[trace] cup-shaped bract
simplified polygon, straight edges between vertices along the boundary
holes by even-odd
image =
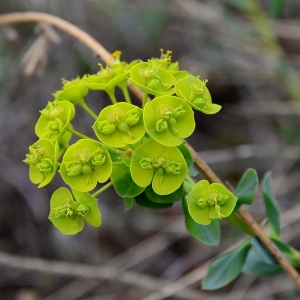
[[[130,72],[130,76],[129,80],[135,85],[139,87],[143,90],[149,94],[157,96],[174,94],[174,90],[173,86],[176,81],[175,77],[169,72],[163,68],[158,65],[154,60],[150,60],[147,62],[142,62],[135,65],[131,68]]]
[[[122,82],[126,80],[129,74],[129,70],[125,70],[125,68],[117,68],[112,66],[112,67],[107,66],[106,69],[103,69],[101,64],[101,70],[97,74],[89,75],[85,76],[83,79],[84,84],[88,89],[93,90],[104,90],[107,92],[111,91]]]
[[[47,139],[41,139],[29,147],[29,154],[26,154],[26,158],[24,162],[30,165],[29,170],[29,177],[31,181],[35,184],[39,184],[38,187],[40,188],[45,186],[50,183],[55,175],[57,170],[58,160],[58,153],[59,149],[57,141],[55,144],[51,141]]]
[[[171,50],[167,50],[165,54],[164,51],[164,49],[160,49],[161,54],[160,58],[152,58],[151,60],[155,62],[157,66],[167,70],[175,77],[176,81],[180,79],[185,77],[185,76],[189,75],[189,72],[185,70],[181,70],[179,69],[179,65],[177,61],[176,62],[172,62],[172,55],[171,57],[172,52]]]
[[[184,100],[174,96],[165,95],[165,96],[156,97],[150,102],[146,103],[143,114],[146,131],[154,140],[166,146],[178,146],[182,143],[182,139],[186,138],[192,134],[195,128],[194,113],[191,107]]]
[[[63,85],[62,90],[56,91],[53,95],[56,99],[62,101],[62,100],[66,100],[71,102],[74,104],[78,103],[82,103],[84,101],[84,97],[88,94],[88,89],[84,84],[83,80],[78,77],[77,78],[70,81],[66,80],[67,79],[62,79]]]
[[[188,75],[183,78],[178,80],[175,85],[175,89],[177,96],[182,98],[186,100],[194,109],[202,112],[206,114],[214,114],[220,111],[221,107],[220,105],[214,104],[212,102],[211,96],[209,91],[206,85],[207,81],[208,80],[202,81],[199,76]]]
[[[49,139],[53,141],[61,137],[65,133],[70,122],[74,117],[75,113],[75,109],[73,104],[68,101],[58,101],[56,100],[52,102],[49,102],[45,109],[41,110],[41,115],[37,122],[35,126],[35,131],[36,135],[40,138],[45,138]]]
[[[176,147],[167,147],[153,140],[149,140],[141,145],[132,152],[132,157],[130,166],[130,170],[133,181],[138,185],[142,187],[147,187],[152,183],[152,187],[155,193],[162,195],[166,195],[170,194],[179,188],[188,172],[187,165],[183,156],[179,149]]]
[[[208,180],[200,180],[194,187],[191,191],[186,197],[188,205],[188,209],[189,213],[195,222],[202,225],[209,225],[212,219],[220,218],[219,219],[228,217],[232,212],[237,202],[237,198],[221,184],[215,183],[209,184]]]
[[[145,129],[143,121],[143,114],[142,109],[134,105],[124,102],[120,102],[113,105],[108,106],[101,111],[97,119],[92,127],[100,141],[109,146],[114,147],[120,148],[125,146],[128,144],[134,144],[138,142],[143,137],[145,133]]]
[[[97,200],[92,196],[90,194],[76,191],[73,190],[74,199],[71,193],[67,188],[61,187],[54,192],[51,198],[50,203],[50,213],[48,218],[53,224],[57,228],[63,233],[67,235],[73,235],[79,232],[83,229],[84,225],[84,218],[91,226],[98,227],[101,225],[101,215],[98,207]]]
[[[95,188],[98,182],[102,183],[108,180],[112,171],[112,163],[110,155],[106,148],[99,142],[88,139],[81,139],[69,147],[63,156],[63,160],[59,171],[64,181],[73,189],[77,191],[84,192],[90,191]]]
[[[91,226],[95,227],[99,227],[101,224],[101,214],[98,206],[98,202],[96,198],[95,198],[91,195],[89,193],[76,191],[77,190],[72,190],[75,199],[79,205],[77,207],[76,213],[82,216]]]

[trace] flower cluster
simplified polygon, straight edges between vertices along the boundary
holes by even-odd
[[[50,183],[58,170],[65,184],[69,186],[73,193],[63,186],[55,191],[50,201],[50,211],[49,218],[54,225],[65,234],[74,234],[82,230],[85,219],[91,226],[101,226],[101,217],[95,197],[107,188],[113,185],[117,193],[127,201],[135,201],[138,205],[155,208],[166,208],[186,196],[191,217],[199,224],[209,224],[211,219],[227,217],[233,210],[236,199],[223,186],[213,185],[211,189],[206,181],[198,183],[188,195],[184,183],[193,162],[191,155],[183,140],[191,135],[195,128],[194,109],[206,114],[214,114],[220,110],[221,106],[213,104],[207,86],[207,80],[202,81],[199,76],[194,76],[179,68],[178,62],[172,62],[171,51],[162,51],[159,58],[152,58],[145,62],[138,60],[127,63],[120,59],[121,51],[114,52],[115,64],[107,63],[106,67],[99,63],[100,69],[96,74],[88,74],[69,81],[64,79],[62,89],[57,91],[53,95],[55,99],[43,109],[34,129],[39,140],[31,146],[24,162],[29,164],[29,176],[32,182],[42,187]],[[82,106],[95,120],[92,126],[97,139],[91,138],[76,131],[71,123],[75,116],[75,105]],[[95,114],[88,106],[84,98],[90,90],[104,90],[110,97],[112,104],[102,109],[99,114]],[[144,99],[142,108],[132,104],[127,87],[128,81],[144,91]],[[116,100],[115,88],[120,88],[123,93],[125,102]],[[72,136],[78,136],[80,139],[69,145]],[[107,183],[92,194],[98,184]],[[154,97],[149,101],[148,95]]]

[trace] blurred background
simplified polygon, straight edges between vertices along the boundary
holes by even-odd
[[[57,28],[31,23],[0,27],[0,260],[7,262],[0,271],[0,299],[33,300],[75,299],[128,300],[142,299],[169,284],[198,270],[198,275],[188,277],[189,286],[166,299],[265,299],[299,299],[299,294],[293,282],[284,274],[268,278],[260,278],[247,274],[240,275],[231,285],[214,292],[201,291],[200,282],[207,269],[206,263],[243,238],[240,232],[225,221],[221,222],[222,239],[218,248],[203,245],[187,233],[180,202],[165,211],[148,210],[135,205],[132,210],[124,212],[123,200],[111,190],[100,196],[99,203],[103,222],[100,228],[85,227],[83,231],[75,236],[63,236],[48,220],[50,197],[54,190],[63,185],[58,175],[47,188],[39,189],[28,179],[28,166],[22,162],[29,146],[37,140],[33,130],[40,112],[53,97],[52,92],[61,89],[61,78],[70,79],[98,71],[101,60],[84,45]],[[282,239],[300,251],[299,193],[300,117],[300,2],[296,0],[205,0],[154,0],[150,1],[122,0],[0,0],[0,13],[36,11],[56,15],[74,24],[91,35],[110,52],[122,50],[122,60],[129,61],[139,58],[143,60],[160,55],[159,48],[173,50],[173,61],[179,61],[181,68],[207,79],[213,102],[224,106],[219,113],[212,116],[196,113],[197,131],[188,141],[224,182],[234,187],[245,170],[250,167],[256,169],[261,180],[266,172],[272,171],[273,186],[282,214]],[[78,107],[73,128],[86,134],[92,134],[93,119]],[[88,104],[98,113],[110,101],[105,93],[91,91],[86,98]],[[265,214],[262,200],[259,193],[249,210],[258,221],[263,221]],[[84,264],[81,270],[66,264],[52,266],[56,271],[49,272],[41,260],[25,260],[29,257],[64,262]],[[19,260],[6,254],[18,255]]]

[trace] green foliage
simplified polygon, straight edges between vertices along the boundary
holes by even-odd
[[[190,215],[188,209],[188,207],[186,199],[183,199],[182,202],[183,210],[185,217],[185,224],[187,229],[193,237],[194,237],[201,242],[208,245],[213,246],[218,246],[220,241],[220,235],[219,220],[217,219],[213,219],[209,225],[203,225],[196,223]]]
[[[279,238],[280,234],[280,214],[278,206],[276,199],[273,194],[271,184],[271,174],[267,173],[263,181],[263,196],[264,202],[266,209],[267,216],[269,220],[271,229],[271,237],[278,238]]]
[[[243,269],[244,272],[253,274],[260,277],[271,276],[284,272],[282,268],[261,242],[257,238],[253,238],[251,242],[252,244],[252,248],[249,253]],[[299,253],[294,249],[280,240],[275,239],[271,238],[272,242],[278,247],[281,252],[294,267],[299,267],[300,261]]]
[[[208,272],[202,284],[202,288],[205,290],[214,290],[223,287],[229,283],[237,277],[241,271],[245,262],[248,253],[250,249],[251,245],[250,241],[246,241],[237,248],[231,251],[225,255],[215,260],[209,267]]]
[[[242,245],[216,260],[210,265],[207,276],[203,282],[203,288],[210,290],[221,288],[236,278],[242,270],[259,276],[274,275],[283,270],[256,237],[249,226],[240,215],[235,213],[243,204],[251,205],[258,189],[258,177],[256,171],[252,169],[246,170],[238,184],[234,195],[220,183],[209,183],[206,179],[195,183],[192,177],[198,174],[193,164],[194,160],[184,140],[192,134],[195,128],[194,110],[210,115],[218,112],[222,106],[213,103],[207,85],[207,80],[201,80],[199,76],[190,75],[186,70],[181,70],[178,63],[171,60],[171,51],[165,52],[161,48],[161,56],[144,62],[137,60],[127,63],[120,60],[121,51],[114,52],[115,64],[107,64],[105,69],[101,64],[99,73],[84,76],[70,81],[63,80],[63,89],[54,93],[55,99],[43,109],[34,129],[39,140],[30,146],[24,162],[29,165],[29,179],[40,188],[50,183],[60,166],[59,172],[65,183],[71,187],[72,193],[65,187],[58,188],[51,197],[49,219],[63,234],[72,235],[82,231],[85,221],[95,227],[101,226],[101,216],[96,197],[112,185],[117,194],[123,198],[125,211],[130,210],[135,203],[140,206],[153,209],[166,209],[181,200],[187,229],[192,236],[206,245],[217,246],[220,241],[220,233],[219,220],[224,218],[253,239],[245,241]],[[276,200],[271,190],[271,176],[269,172],[264,178],[262,190],[264,202],[271,229],[271,239],[294,266],[300,266],[300,257],[298,252],[280,240],[280,215]],[[95,140],[75,130],[71,123],[75,115],[75,104],[82,106],[95,120],[92,127],[96,136]],[[114,105],[105,106],[97,116],[87,105],[84,99],[89,90],[106,90]],[[127,88],[128,80],[145,91],[142,108],[132,104]],[[115,87],[121,88],[126,102],[118,102],[115,96]],[[91,195],[88,192],[110,179],[111,180]],[[81,138],[70,145],[75,136]],[[149,94],[155,96],[147,103]]]
[[[257,172],[253,169],[249,169],[247,170],[246,170],[239,182],[236,189],[234,195],[238,198],[236,208],[235,206],[235,211],[237,211],[240,206],[244,204],[251,205],[253,201],[257,191],[258,187],[258,177]]]

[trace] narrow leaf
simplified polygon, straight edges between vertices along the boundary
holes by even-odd
[[[254,249],[250,249],[249,253],[244,266],[243,269],[244,272],[252,274],[260,277],[271,276],[284,272],[280,265],[276,263],[271,265],[272,264],[268,264],[261,259],[255,251]]]
[[[135,198],[134,200],[134,198],[130,198],[124,197],[124,210],[127,211],[129,210],[133,207],[134,203]]]
[[[214,246],[218,246],[220,241],[220,235],[219,220],[217,219],[212,220],[212,222],[208,225],[201,225],[195,222],[191,217],[188,211],[187,203],[186,199],[183,199],[182,203],[185,216],[185,224],[187,229],[193,237],[194,237],[201,242],[207,245]]]
[[[242,245],[223,256],[214,261],[209,267],[208,272],[202,284],[202,288],[205,290],[214,290],[223,287],[229,283],[233,280],[238,276],[242,269],[248,254],[251,244],[249,240],[246,240]]]
[[[280,214],[278,206],[277,201],[273,194],[271,184],[271,173],[267,173],[263,181],[263,196],[264,202],[266,209],[266,213],[270,223],[271,229],[271,235],[269,236],[280,239],[279,238],[280,232]]]

